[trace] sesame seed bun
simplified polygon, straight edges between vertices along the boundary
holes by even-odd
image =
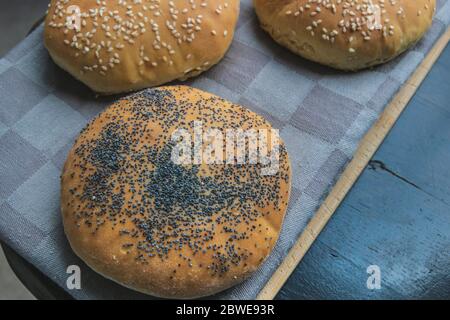
[[[239,0],[177,1],[141,0],[132,1],[118,0],[114,1],[92,0],[51,0],[45,24],[45,45],[56,64],[97,92],[103,94],[112,94],[133,91],[166,83],[178,79],[183,80],[197,75],[213,66],[223,57],[231,43],[239,12]],[[77,25],[76,19],[72,19],[72,23],[67,24],[67,18],[76,14],[72,6],[77,6],[81,15]],[[78,25],[80,29],[73,29]]]
[[[346,0],[282,0],[278,1],[268,0],[254,0],[254,6],[262,28],[268,32],[274,40],[302,57],[337,69],[348,70],[358,70],[383,63],[397,56],[409,48],[421,38],[431,25],[435,7],[435,0],[372,0],[368,1]]]
[[[68,155],[61,177],[61,208],[65,233],[75,253],[97,272],[129,288],[158,297],[177,298],[191,298],[211,295],[241,282],[255,271],[271,252],[278,238],[290,196],[291,170],[287,152],[283,143],[279,143],[279,169],[271,175],[261,175],[262,164],[232,164],[224,163],[176,164],[171,157],[174,146],[172,136],[176,130],[184,129],[194,135],[193,124],[200,122],[205,133],[210,127],[222,130],[235,129],[247,130],[272,129],[271,125],[262,117],[247,109],[200,90],[184,86],[172,86],[144,90],[118,101],[98,116],[82,131]],[[268,145],[269,155],[274,145],[271,141]]]

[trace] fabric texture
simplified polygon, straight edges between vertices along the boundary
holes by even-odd
[[[293,169],[292,194],[288,211],[279,240],[272,254],[259,270],[245,282],[213,297],[220,299],[254,299],[286,255],[334,184],[355,151],[360,140],[450,23],[450,0],[438,0],[437,13],[432,26],[424,38],[411,50],[389,63],[372,69],[356,73],[344,73],[304,60],[273,42],[269,36],[260,29],[250,0],[243,0],[234,42],[223,60],[209,71],[184,83],[218,95],[247,107],[263,115],[278,129],[288,148]],[[43,45],[43,27],[41,26],[0,61],[0,239],[11,247],[74,297],[80,299],[131,299],[152,298],[125,288],[97,274],[88,267],[72,252],[63,231],[59,207],[60,173],[67,154],[79,132],[89,120],[119,97],[99,97],[53,63]],[[81,269],[81,290],[68,290],[66,285],[68,265],[78,265]]]

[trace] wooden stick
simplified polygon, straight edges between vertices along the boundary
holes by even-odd
[[[258,295],[257,300],[273,299],[289,277],[315,240],[365,168],[409,102],[439,56],[445,48],[450,39],[450,27],[433,47],[429,53],[385,109],[377,121],[369,130],[361,141],[352,159],[329,194],[289,252],[284,260]]]

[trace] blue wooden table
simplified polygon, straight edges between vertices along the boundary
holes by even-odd
[[[278,299],[428,299],[450,298],[450,45],[448,45],[384,142],[325,228],[277,296]],[[380,270],[380,289],[368,289],[367,284],[368,277],[367,268],[374,265]]]
[[[336,299],[353,298],[357,299],[450,298],[450,45],[445,50],[372,160],[328,224],[277,296],[278,299]],[[37,298],[69,298],[66,293],[10,249],[5,246],[5,252],[14,271]],[[367,267],[376,265],[380,271],[380,289],[367,289]]]

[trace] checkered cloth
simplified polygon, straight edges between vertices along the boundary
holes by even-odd
[[[288,149],[293,167],[293,190],[289,208],[278,243],[270,257],[257,273],[242,284],[220,294],[214,298],[252,299],[256,297],[301,233],[357,148],[357,144],[404,82],[418,65],[450,23],[450,0],[438,0],[437,14],[431,29],[420,43],[398,59],[374,69],[356,73],[342,73],[299,58],[276,44],[259,28],[250,0],[241,2],[241,13],[234,42],[223,61],[199,77],[188,81],[189,85],[208,91],[245,106],[265,116],[279,129]],[[72,252],[64,235],[59,209],[60,173],[67,154],[79,132],[89,120],[118,97],[97,98],[90,90],[61,70],[51,61],[42,43],[42,25],[0,61],[0,238],[50,278],[76,298],[108,299],[113,298],[148,298],[102,277],[91,270]],[[81,267],[82,290],[67,290],[67,267],[74,264]]]

